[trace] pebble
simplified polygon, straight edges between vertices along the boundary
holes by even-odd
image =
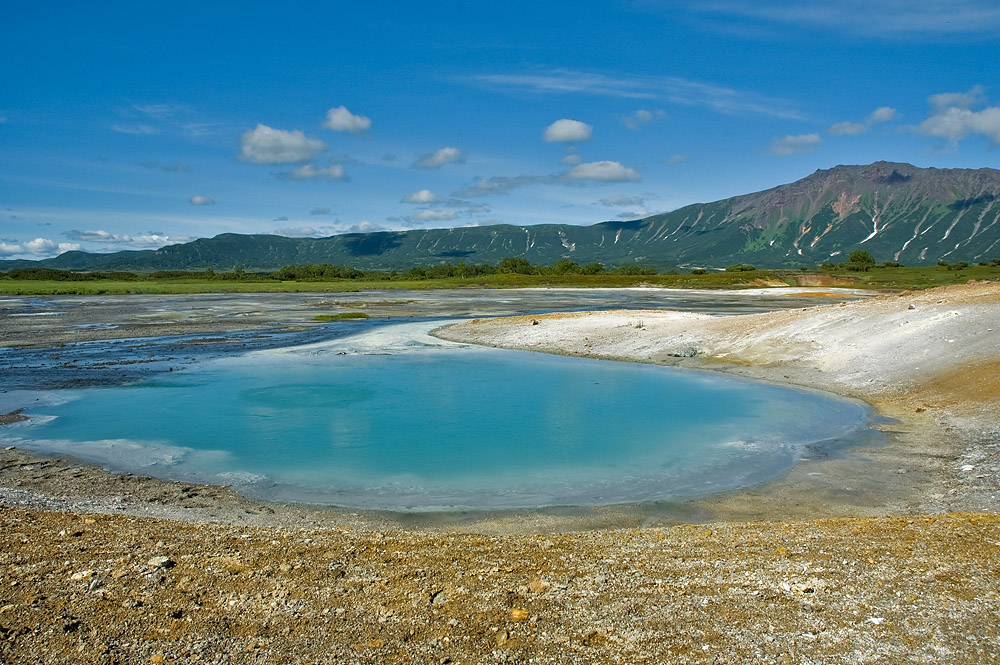
[[[510,620],[513,622],[523,622],[529,619],[529,612],[527,609],[519,608],[512,608],[510,611]]]
[[[173,567],[176,563],[168,556],[164,555],[159,555],[151,558],[147,561],[147,565],[153,568],[164,568],[164,569]]]

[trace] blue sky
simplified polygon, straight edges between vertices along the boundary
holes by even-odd
[[[318,236],[354,231],[494,224],[590,223],[628,219],[776,186],[831,166],[886,160],[940,168],[1000,168],[1000,6],[993,0],[691,1],[521,2],[517,0],[419,3],[107,2],[8,2],[0,32],[0,258],[43,258],[68,250],[146,249],[226,232]]]

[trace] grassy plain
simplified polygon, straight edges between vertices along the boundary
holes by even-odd
[[[385,280],[339,279],[328,281],[237,280],[223,279],[144,279],[136,281],[98,280],[88,281],[30,280],[0,279],[0,295],[86,295],[230,293],[349,292],[375,290],[411,290],[477,288],[598,288],[616,288],[646,286],[672,288],[746,288],[797,284],[797,279],[812,275],[831,282],[823,285],[878,289],[921,289],[976,280],[1000,280],[1000,266],[970,266],[957,271],[934,265],[932,267],[875,268],[866,272],[823,272],[780,270],[758,270],[743,272],[714,272],[703,274],[682,274],[632,275],[610,274],[583,275],[579,274],[547,275],[495,274],[464,278],[457,277],[405,280],[401,279]]]

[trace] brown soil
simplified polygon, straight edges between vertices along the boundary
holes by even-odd
[[[991,513],[774,523],[752,523],[526,536],[358,531],[332,523],[325,529],[227,527],[118,516],[84,515],[4,509],[0,513],[0,661],[7,663],[425,663],[543,662],[574,663],[648,662],[653,663],[989,663],[1000,657],[1000,593],[1000,517]]]

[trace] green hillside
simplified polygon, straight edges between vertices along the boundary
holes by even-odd
[[[279,236],[226,234],[154,250],[95,254],[76,251],[41,261],[0,261],[0,270],[18,267],[48,267],[71,270],[125,270],[138,271],[244,267],[249,270],[273,270],[287,265],[322,264],[347,265],[363,269],[400,269],[443,262],[496,263],[506,257],[522,257],[536,264],[550,264],[564,257],[579,263],[599,262],[610,266],[636,264],[658,267],[723,267],[740,262],[768,267],[791,267],[841,261],[854,249],[864,249],[881,261],[896,261],[908,265],[932,265],[941,260],[977,262],[1000,256],[1000,171],[992,169],[925,169],[906,164],[880,162],[866,166],[839,166],[772,189],[705,204],[697,204],[640,220],[603,222],[589,226],[560,225],[512,226],[508,225],[339,235],[326,238],[288,238]]]

